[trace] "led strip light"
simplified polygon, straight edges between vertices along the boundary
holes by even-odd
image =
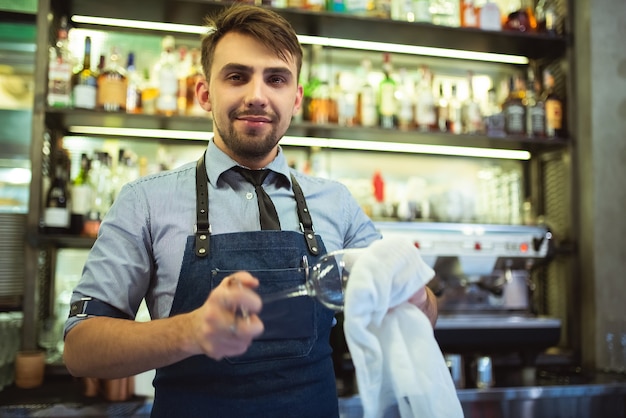
[[[354,150],[389,152],[457,156],[517,160],[529,160],[531,156],[530,152],[523,150],[512,150],[453,146],[372,141],[314,137],[284,136],[281,140],[281,145],[288,146],[313,147]],[[194,131],[104,127],[82,126],[77,125],[68,127],[71,134],[132,137],[165,139],[180,139],[204,141],[209,141],[213,135],[212,132]]]
[[[420,46],[334,38],[303,35],[298,35],[299,41],[303,44],[317,45],[340,48],[382,52],[388,52],[444,58],[449,58],[510,64],[526,65],[530,62],[527,57],[514,55],[492,53]],[[202,26],[144,21],[79,15],[72,15],[71,20],[76,23],[129,28],[202,35],[208,32],[208,28]]]

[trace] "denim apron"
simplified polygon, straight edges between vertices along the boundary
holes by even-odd
[[[325,418],[338,416],[338,404],[329,337],[334,313],[312,298],[306,296],[283,300],[265,305],[260,315],[265,327],[264,333],[256,339],[243,355],[216,361],[203,355],[197,355],[158,370],[154,379],[155,397],[151,417],[298,417]],[[313,233],[310,217],[302,191],[292,176],[292,182],[300,220],[304,234],[291,231],[262,231],[222,234],[211,236],[208,221],[208,181],[203,157],[198,161],[197,178],[197,217],[196,234],[188,237],[179,279],[170,316],[194,310],[205,302],[209,294],[225,277],[239,270],[246,270],[259,279],[260,285],[257,290],[260,296],[304,284],[303,256],[311,266],[326,252],[321,238]]]

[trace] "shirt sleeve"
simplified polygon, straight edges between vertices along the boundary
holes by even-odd
[[[381,234],[376,228],[373,222],[365,213],[346,187],[347,196],[344,213],[345,218],[345,222],[348,227],[345,235],[344,248],[349,248],[353,247],[357,248],[369,246],[373,242],[381,238]]]
[[[151,243],[147,216],[146,203],[132,186],[125,185],[101,224],[97,238],[86,260],[81,278],[72,295],[71,304],[83,297],[90,297],[107,303],[130,317],[134,318],[141,302],[147,291],[153,271],[153,264],[151,254]],[[65,334],[79,322],[86,318],[70,317],[65,324]]]

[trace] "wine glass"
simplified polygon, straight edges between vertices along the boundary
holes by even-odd
[[[355,262],[363,252],[363,248],[349,248],[335,251],[328,253],[320,258],[318,262],[312,266],[309,266],[307,256],[303,256],[303,267],[305,274],[305,283],[292,288],[262,296],[263,303],[268,304],[276,301],[294,297],[305,296],[313,297],[330,309],[337,311],[342,311],[344,304],[344,294],[348,278]]]

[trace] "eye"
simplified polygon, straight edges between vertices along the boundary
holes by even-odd
[[[233,82],[240,82],[244,80],[244,78],[241,74],[237,73],[233,73],[228,75],[227,75],[226,79]]]
[[[268,78],[268,83],[276,85],[285,84],[287,81],[285,77],[280,75],[273,75]]]

